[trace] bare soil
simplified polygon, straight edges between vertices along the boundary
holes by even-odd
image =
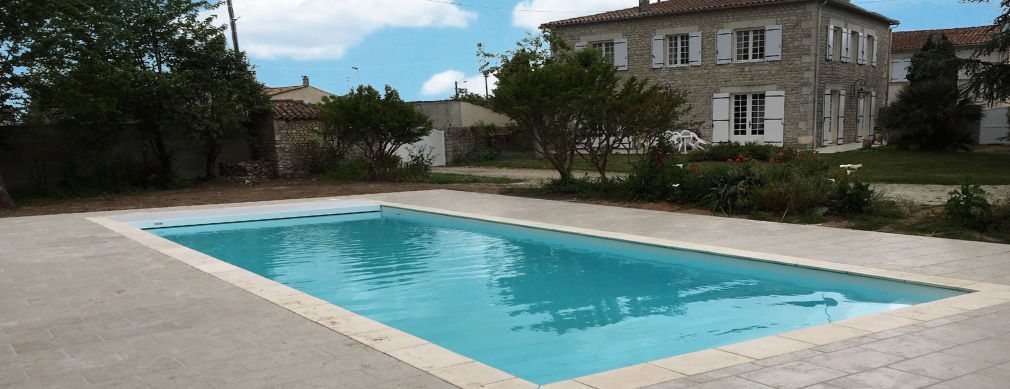
[[[194,205],[233,203],[367,194],[372,193],[395,192],[437,189],[447,189],[488,193],[498,193],[502,185],[492,184],[437,184],[386,182],[348,182],[307,179],[277,180],[256,184],[246,184],[226,182],[209,182],[190,188],[121,194],[113,194],[94,197],[61,200],[52,204],[23,206],[13,209],[0,209],[0,217],[12,217],[134,209]]]

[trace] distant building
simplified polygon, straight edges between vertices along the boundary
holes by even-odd
[[[302,76],[302,85],[277,87],[266,87],[264,91],[273,100],[293,100],[313,104],[320,104],[324,96],[334,96],[334,94],[314,87],[310,85],[308,76]]]
[[[901,31],[894,32],[892,36],[890,82],[888,101],[894,101],[897,94],[908,82],[907,77],[912,55],[922,47],[931,36],[938,37],[945,34],[955,46],[956,53],[959,58],[971,58],[979,46],[989,41],[994,33],[998,32],[993,25],[985,26],[927,30]],[[993,62],[997,62],[1006,60],[1006,54],[995,54],[981,59]],[[969,77],[963,71],[959,76],[959,81],[966,81]]]

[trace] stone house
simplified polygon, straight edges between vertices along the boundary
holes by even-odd
[[[266,87],[264,91],[273,100],[290,100],[299,101],[312,104],[320,104],[323,97],[334,95],[332,93],[319,89],[310,85],[308,76],[302,76],[302,85],[278,87]]]
[[[272,100],[271,112],[258,120],[253,141],[254,156],[257,161],[266,164],[279,177],[298,177],[307,175],[320,169],[324,152],[316,133],[323,127],[319,117],[320,109],[317,105],[294,100]]]
[[[703,123],[694,129],[704,138],[716,142],[754,142],[804,148],[859,142],[874,135],[874,121],[877,110],[885,104],[892,27],[899,22],[842,0],[713,0],[651,2],[641,0],[637,7],[552,22],[545,24],[575,48],[597,47],[610,57],[621,74],[649,79],[686,92],[691,111],[686,119]]]

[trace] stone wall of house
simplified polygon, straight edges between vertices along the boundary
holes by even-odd
[[[716,93],[747,93],[769,91],[785,91],[784,146],[814,148],[819,118],[814,120],[824,88],[814,85],[815,52],[823,58],[824,49],[816,50],[815,43],[823,46],[827,27],[817,23],[818,6],[816,2],[801,2],[656,16],[606,22],[557,27],[557,31],[569,44],[614,39],[628,39],[628,71],[619,71],[620,75],[645,78],[686,92],[691,111],[685,119],[699,123],[695,128],[705,139],[712,139],[712,96]],[[782,25],[782,48],[780,61],[756,62],[735,62],[727,64],[716,64],[716,47],[717,31],[723,29],[759,28],[769,25]],[[701,32],[701,66],[652,68],[652,36],[686,33]],[[857,18],[838,9],[836,18],[850,18],[855,22]],[[878,61],[882,83],[886,59],[881,57]],[[879,31],[888,32],[886,23],[879,20]],[[882,41],[880,45],[882,53],[887,51],[889,42]],[[878,105],[882,104],[885,94],[878,92]],[[855,68],[860,65],[852,63],[846,65]],[[825,7],[825,14],[833,13]]]
[[[445,145],[446,163],[451,164],[459,161],[464,158],[467,154],[476,149],[484,148],[488,148],[488,142],[487,135],[479,130],[475,130],[470,127],[451,127],[443,129],[445,137]]]
[[[277,169],[277,174],[282,177],[301,177],[321,171],[323,167],[324,150],[316,133],[323,126],[319,120],[273,120],[274,134],[273,138]]]
[[[879,109],[886,105],[888,94],[891,32],[888,23],[838,7],[825,6],[821,15],[821,31],[818,35],[817,68],[819,82],[815,89],[816,101],[816,108],[812,115],[817,123],[817,130],[814,135],[819,145],[823,140],[822,123],[824,104],[824,90],[846,90],[846,95],[842,133],[842,143],[852,143],[857,141],[858,100],[859,90],[863,90],[864,104],[869,105],[871,92],[876,92],[875,106],[873,110],[875,119]],[[829,61],[826,56],[828,24],[874,35],[878,40],[877,44],[878,56],[876,65],[872,65],[872,56],[868,51],[866,64],[857,64],[855,52],[850,63],[840,62],[837,57]],[[868,125],[869,119],[868,115],[864,115],[864,125]],[[837,137],[833,137],[829,144],[837,144]],[[862,133],[866,134],[865,126]]]

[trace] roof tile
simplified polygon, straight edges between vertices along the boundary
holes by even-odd
[[[315,105],[293,100],[272,100],[272,115],[274,119],[287,120],[313,120],[318,118],[321,109]]]
[[[997,32],[995,26],[990,25],[986,26],[968,27],[959,28],[926,30],[904,31],[897,31],[892,34],[891,50],[916,50],[922,47],[930,36],[944,34],[957,46],[982,44],[990,40],[992,35]]]

